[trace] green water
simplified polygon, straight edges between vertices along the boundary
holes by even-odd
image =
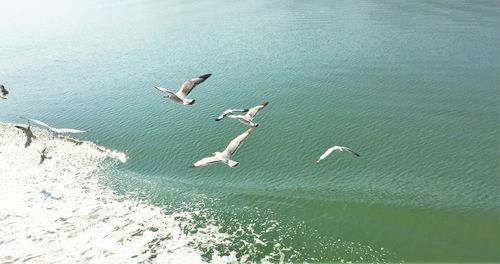
[[[499,174],[500,2],[494,1],[138,1],[45,2],[0,2],[4,23],[0,24],[0,82],[10,89],[10,98],[0,102],[0,121],[19,122],[18,114],[40,119],[57,126],[85,129],[90,131],[83,137],[127,152],[131,159],[121,169],[110,174],[106,186],[119,192],[131,193],[167,208],[189,207],[195,203],[208,213],[199,222],[213,221],[237,238],[228,251],[251,255],[257,261],[268,255],[277,242],[285,246],[284,259],[292,261],[499,261]],[[228,107],[250,107],[264,101],[271,102],[257,117],[260,125],[233,158],[242,164],[235,170],[221,164],[189,171],[190,163],[225,147],[228,142],[247,128],[234,120],[214,121],[215,117]],[[187,107],[164,100],[153,84],[177,89],[184,80],[209,72],[213,76],[191,93],[197,104]],[[318,165],[314,161],[331,145],[348,146],[360,153],[360,159],[345,153],[334,154]],[[243,226],[248,228],[239,238],[237,229]],[[213,249],[203,248],[207,261]],[[266,246],[256,245],[255,238],[266,241]],[[255,246],[241,245],[244,239]]]

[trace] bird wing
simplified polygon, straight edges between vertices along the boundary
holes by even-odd
[[[358,157],[360,157],[360,155],[351,149],[346,147],[345,148],[345,149],[353,154]]]
[[[218,157],[213,156],[211,157],[206,157],[194,163],[189,167],[194,168],[196,168],[208,165],[214,163],[222,161],[222,159]]]
[[[218,121],[222,119],[228,115],[228,114],[232,114],[234,112],[247,112],[250,110],[248,109],[228,109],[224,111],[221,115],[216,118],[216,121]]]
[[[321,155],[317,161],[318,164],[321,160],[322,160],[326,158],[328,156],[334,151],[336,150],[334,148],[330,148],[328,149]]]
[[[0,90],[3,95],[7,95],[9,93],[7,89],[2,85],[0,85]]]
[[[61,129],[54,128],[43,122],[38,120],[21,117],[33,122],[44,127],[45,127],[51,131],[58,133],[82,133],[87,132],[82,130],[63,128],[59,128]]]
[[[27,133],[28,128],[22,127],[23,126],[18,126],[16,125],[15,127],[21,130],[25,133]]]
[[[174,94],[174,93],[166,88],[162,88],[162,87],[155,86],[155,88],[164,93],[169,94]]]
[[[50,130],[54,130],[54,128],[53,128],[47,124],[43,122],[38,120],[32,119],[27,118],[27,120],[31,121],[46,128]]]
[[[178,95],[186,97],[197,85],[202,83],[203,82],[211,76],[211,74],[206,74],[201,76],[185,81],[177,93]]]
[[[57,133],[85,133],[86,131],[74,129],[62,128],[60,129],[52,129]]]
[[[246,115],[249,118],[253,118],[257,113],[268,105],[268,102],[264,102],[264,103],[258,105],[250,109]]]
[[[231,141],[223,152],[224,153],[229,156],[233,155],[236,151],[248,137],[250,134],[255,128],[256,127],[252,127],[248,129],[243,133]]]

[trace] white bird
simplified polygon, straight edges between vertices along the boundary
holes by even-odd
[[[238,166],[240,163],[230,159],[245,140],[246,140],[250,134],[255,128],[251,127],[243,133],[231,141],[223,152],[214,152],[212,157],[207,157],[200,160],[191,165],[191,168],[196,168],[208,165],[214,163],[221,162],[233,168]]]
[[[352,150],[346,147],[340,146],[333,146],[325,151],[319,158],[316,162],[318,163],[322,160],[324,159],[332,153],[332,152],[339,151],[339,152],[346,151],[350,152],[356,156],[359,157],[360,155]]]
[[[8,91],[4,86],[5,85],[0,85],[0,98],[5,99],[7,99],[7,96],[9,92]]]
[[[52,127],[45,123],[41,121],[33,119],[25,118],[26,119],[35,123],[48,129],[49,131],[53,136],[53,137],[57,137],[61,134],[68,133],[85,133],[86,131],[74,129],[62,128],[56,128]]]
[[[253,119],[258,112],[264,108],[269,104],[268,102],[264,102],[264,103],[258,105],[252,108],[248,109],[229,109],[223,112],[216,120],[216,121],[220,121],[222,118],[226,117],[235,119],[246,125],[252,126],[253,127],[257,127],[259,123],[255,123]],[[248,112],[244,115],[233,115],[232,112]],[[238,110],[243,110],[241,111]]]
[[[165,94],[165,98],[169,98],[169,99],[179,103],[182,103],[184,105],[190,105],[194,104],[196,100],[186,98],[189,94],[195,87],[203,82],[211,76],[211,74],[207,74],[188,80],[184,82],[179,90],[175,93],[171,91],[166,88],[164,88],[156,86],[154,87]]]

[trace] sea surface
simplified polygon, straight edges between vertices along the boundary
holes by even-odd
[[[52,261],[125,262],[165,260],[184,262],[418,262],[499,262],[500,30],[500,1],[425,0],[417,1],[363,0],[357,1],[227,0],[201,1],[117,0],[63,1],[5,0],[0,2],[0,81],[10,92],[8,100],[0,100],[0,166],[1,220],[0,261]],[[259,126],[233,157],[241,165],[234,169],[222,164],[196,169],[187,168],[194,162],[222,149],[247,127],[233,119],[213,120],[228,107],[247,108],[269,100],[269,105],[255,117]],[[39,129],[33,145],[23,149],[23,135],[9,124],[26,122],[18,116],[38,119],[54,126],[87,130],[77,138],[89,142],[75,147],[53,139]],[[176,90],[185,80],[210,72],[212,76],[189,95],[197,101],[192,107],[165,100],[154,84]],[[94,143],[127,153],[129,160],[124,164],[107,159],[90,147]],[[332,145],[348,146],[360,154],[360,158],[347,153],[335,153],[317,165],[314,161]],[[37,151],[48,145],[55,156],[39,166]]]

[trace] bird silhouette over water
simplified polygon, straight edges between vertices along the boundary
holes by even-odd
[[[7,96],[9,92],[8,91],[4,86],[5,85],[0,85],[0,98],[5,99],[7,99]]]
[[[216,118],[216,121],[219,121],[226,117],[235,119],[246,125],[254,127],[258,127],[258,123],[255,123],[253,119],[257,114],[257,113],[263,109],[270,103],[267,102],[263,102],[265,103],[260,104],[249,109],[228,109],[224,111],[221,115]],[[231,114],[234,112],[246,112],[246,114],[244,115],[235,115]]]
[[[192,164],[190,168],[196,168],[219,162],[226,164],[232,168],[237,167],[240,163],[233,160],[231,158],[238,149],[249,136],[251,132],[256,128],[252,126],[243,133],[232,140],[228,145],[224,151],[220,152],[213,152],[213,156],[204,158]]]
[[[333,152],[338,152],[347,151],[358,157],[360,157],[360,155],[349,148],[341,146],[333,146],[325,151],[319,158],[316,162],[318,163],[324,159],[328,156]]]
[[[195,87],[203,82],[211,76],[211,74],[209,73],[186,81],[182,84],[181,88],[175,93],[166,88],[164,88],[156,86],[154,87],[165,94],[165,98],[169,98],[169,99],[178,103],[182,103],[184,105],[190,105],[194,104],[196,100],[194,99],[190,99],[186,98],[189,94]]]

